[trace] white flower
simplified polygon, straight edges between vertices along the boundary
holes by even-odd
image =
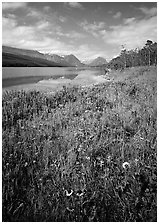
[[[125,161],[122,165],[122,167],[125,168],[123,169],[130,168],[130,163],[126,162]]]
[[[73,191],[72,188],[70,193],[66,190],[65,189],[66,195],[67,197],[68,195],[68,197],[72,195],[73,193]]]
[[[99,164],[100,167],[104,166],[104,161],[102,159]]]
[[[70,209],[69,207],[65,208],[70,212],[73,212],[74,210],[75,209]]]
[[[136,165],[137,165],[139,160],[137,159],[134,160],[135,164]]]
[[[110,163],[111,162],[111,158],[110,154],[107,158],[107,162]]]
[[[81,193],[77,193],[77,196],[81,197],[82,196],[85,194],[82,192]]]

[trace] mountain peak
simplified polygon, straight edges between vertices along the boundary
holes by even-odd
[[[98,57],[92,61],[89,65],[92,66],[100,66],[104,65],[108,63],[105,58],[98,56],[100,57]]]
[[[63,57],[65,61],[66,61],[70,64],[76,66],[83,66],[83,64],[81,62],[75,55],[71,54],[70,55],[66,55]]]

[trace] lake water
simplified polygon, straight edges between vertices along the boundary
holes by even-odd
[[[103,70],[96,68],[81,68],[67,67],[63,68],[55,67],[3,67],[2,70],[2,87],[4,88],[21,85],[37,83],[42,80],[54,79],[58,79],[60,78],[73,80],[82,70],[86,73],[92,71],[93,74],[97,74],[98,75],[102,74]]]

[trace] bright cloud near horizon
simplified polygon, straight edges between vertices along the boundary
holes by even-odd
[[[126,49],[142,48],[147,40],[157,41],[157,3],[153,2],[72,2],[6,2],[2,4],[2,44],[7,46],[35,50],[45,53],[50,53],[62,55],[67,54],[73,54],[78,57],[81,61],[86,60],[90,60],[100,56],[105,58],[109,61],[114,57],[120,54],[121,46],[124,45]]]

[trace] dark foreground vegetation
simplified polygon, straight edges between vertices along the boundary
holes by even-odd
[[[5,92],[2,99],[3,113],[3,142],[3,221],[55,221],[110,221],[114,222],[129,221],[157,221],[157,154],[157,121],[156,67],[143,67],[128,70],[117,74],[119,80],[86,88],[75,87],[66,88],[51,95],[33,91],[29,92]]]

